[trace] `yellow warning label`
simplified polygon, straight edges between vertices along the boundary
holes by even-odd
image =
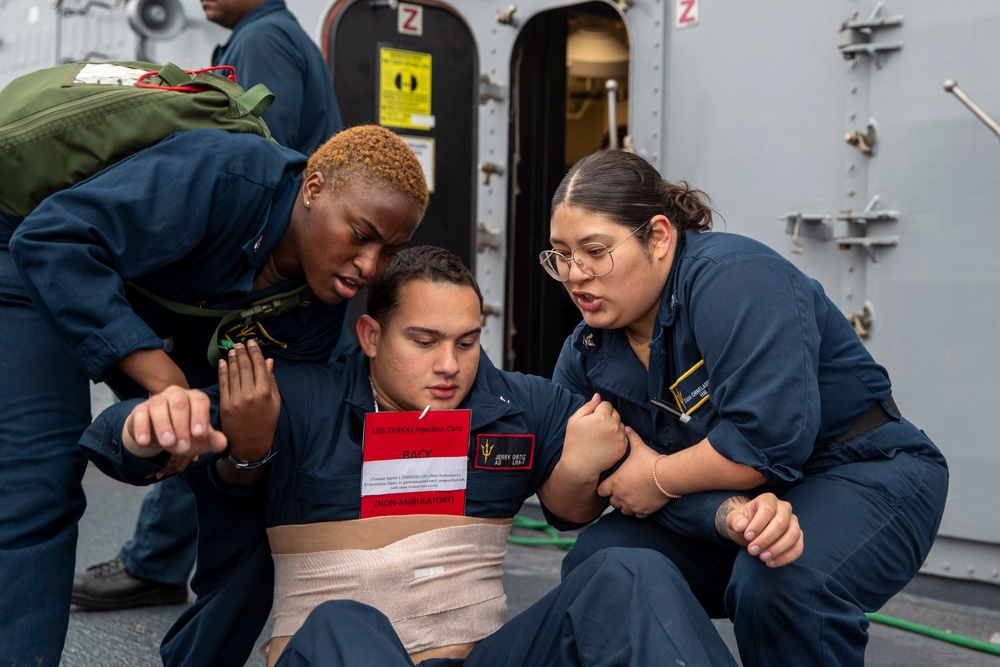
[[[431,112],[431,74],[432,58],[431,54],[422,53],[390,48],[380,48],[379,125],[402,128],[428,130],[434,127],[434,118]]]

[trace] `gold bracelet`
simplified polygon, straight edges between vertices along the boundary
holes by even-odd
[[[666,454],[660,454],[654,461],[652,469],[652,474],[654,483],[660,492],[665,496],[671,499],[678,499],[682,496],[669,493],[660,484],[657,477],[656,467],[659,460],[666,457]]]

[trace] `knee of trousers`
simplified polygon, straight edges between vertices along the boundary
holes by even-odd
[[[377,633],[395,632],[388,618],[376,608],[353,600],[329,600],[318,605],[308,616],[299,632],[320,633],[329,637],[341,636],[351,640],[366,636],[373,631]]]
[[[725,608],[729,618],[744,617],[766,618],[785,610],[796,609],[798,614],[808,609],[814,609],[821,614],[822,601],[838,597],[837,592],[829,589],[830,577],[825,573],[816,569],[793,563],[777,568],[770,568],[758,559],[744,552],[737,557],[730,580],[725,592]]]
[[[618,512],[614,512],[606,515],[586,528],[578,537],[575,544],[562,560],[561,576],[564,580],[570,572],[600,551],[626,544],[633,546],[638,546],[637,542],[642,540],[634,535],[637,520],[632,517],[626,517]]]
[[[580,542],[579,536],[576,543],[565,555],[561,564],[561,579],[564,580],[579,566],[587,560],[595,553],[592,549],[587,548],[586,544]]]
[[[641,581],[647,578],[651,581],[655,581],[657,588],[670,587],[687,591],[689,587],[680,571],[671,561],[661,554],[651,549],[620,547],[610,547],[598,551],[582,562],[572,575],[586,581],[585,586],[606,590],[621,582],[623,578]]]
[[[0,512],[0,551],[9,552],[24,549],[32,549],[55,542],[65,542],[72,553],[70,559],[74,558],[78,523],[86,508],[86,500],[81,483],[87,461],[82,456],[78,459],[70,457],[59,470],[53,470],[49,480],[40,480],[37,475],[33,479],[27,475],[15,482],[0,474],[0,487],[11,493],[12,501],[4,504]]]

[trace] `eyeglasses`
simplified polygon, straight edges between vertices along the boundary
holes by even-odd
[[[592,277],[600,277],[608,274],[614,269],[613,252],[625,242],[651,222],[652,218],[637,228],[624,239],[611,248],[599,242],[595,242],[584,244],[573,250],[569,257],[562,253],[553,249],[542,251],[539,256],[539,261],[542,266],[551,277],[560,282],[568,281],[571,269],[574,264],[583,273]]]

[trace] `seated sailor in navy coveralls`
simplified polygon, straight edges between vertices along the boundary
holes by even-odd
[[[240,311],[258,300],[309,286],[311,294],[285,313],[218,332],[223,343],[257,338],[264,353],[281,363],[326,363],[340,333],[348,299],[386,267],[393,253],[411,239],[429,200],[421,167],[412,152],[392,131],[365,125],[334,136],[310,158],[254,135],[207,130],[180,132],[43,201],[23,222],[0,215],[0,364],[0,403],[7,411],[0,423],[0,484],[6,501],[0,504],[0,665],[55,664],[60,660],[68,622],[78,523],[85,506],[81,483],[86,461],[77,444],[90,421],[89,381],[107,381],[120,396],[143,396],[171,385],[198,387],[216,383],[218,370],[205,358],[220,320],[177,313],[146,294],[187,306]],[[192,584],[200,599],[171,631],[186,635],[178,650],[197,650],[203,665],[243,664],[268,616],[268,599],[253,607],[236,586],[217,596],[228,578],[270,577],[270,563],[243,552],[243,545],[265,544],[260,520],[235,508],[227,524],[239,539],[223,539],[209,549]],[[188,622],[210,605],[211,626]],[[195,665],[192,656],[178,656],[172,664]],[[218,539],[219,531],[201,531],[205,539]]]
[[[537,493],[547,517],[556,525],[578,525],[594,519],[607,505],[596,492],[600,473],[617,462],[626,451],[626,429],[611,406],[595,395],[588,402],[544,379],[497,370],[479,350],[482,298],[473,277],[456,256],[440,248],[422,247],[402,251],[384,275],[369,287],[367,312],[356,325],[361,347],[327,369],[303,366],[278,370],[277,384],[254,344],[237,347],[220,369],[221,423],[232,444],[231,456],[269,462],[252,470],[218,464],[203,468],[221,489],[231,485],[237,494],[266,473],[268,480],[268,533],[276,570],[274,628],[268,663],[282,665],[557,665],[734,664],[725,646],[674,567],[650,549],[621,549],[599,554],[528,610],[508,623],[501,574],[511,522],[526,498]],[[172,433],[191,442],[184,452],[220,451],[228,440],[209,426],[210,398],[201,392],[174,388],[145,402],[112,406],[87,433],[88,454],[110,473],[139,479],[165,455],[153,434]],[[417,515],[378,510],[371,490],[389,475],[412,481],[433,468],[434,474],[459,473],[460,485],[426,489],[422,499],[465,496],[459,511],[420,510]],[[770,495],[734,508],[727,518],[732,533],[757,532],[759,550],[790,543],[792,560],[801,550],[801,536],[788,505]],[[453,458],[438,458],[439,435],[433,449],[407,450],[401,457],[372,459],[370,449],[385,430],[420,429],[421,418],[462,421],[465,429]],[[372,419],[389,416],[411,425],[371,429]]]
[[[874,361],[844,316],[818,284],[772,250],[743,236],[711,232],[711,212],[698,189],[666,182],[645,159],[625,152],[608,151],[585,157],[566,176],[552,199],[551,248],[540,255],[543,267],[564,285],[585,319],[565,342],[553,379],[584,396],[596,392],[614,405],[630,428],[630,456],[598,489],[616,509],[588,528],[564,561],[564,577],[605,546],[643,546],[665,553],[682,572],[708,612],[733,619],[743,666],[863,665],[868,623],[864,612],[877,610],[915,576],[929,552],[943,513],[949,474],[942,454],[924,433],[900,415],[886,370]],[[802,558],[776,570],[770,553],[737,549],[720,539],[705,509],[719,505],[720,489],[770,489],[793,506],[807,540]],[[650,404],[661,399],[663,411]]]

